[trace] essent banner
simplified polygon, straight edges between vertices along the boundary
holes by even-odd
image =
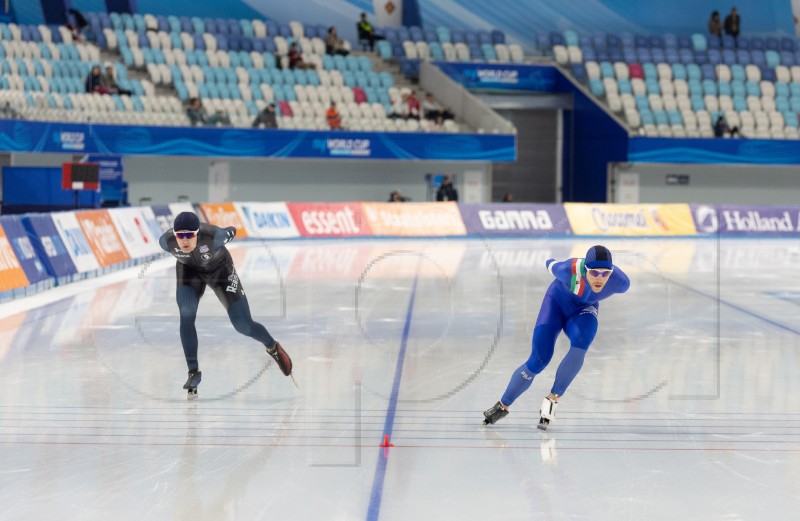
[[[363,219],[361,203],[355,202],[345,203],[286,203],[300,235],[304,237],[341,237],[370,235],[371,231],[367,222]]]

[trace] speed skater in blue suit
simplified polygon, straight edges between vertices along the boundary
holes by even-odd
[[[535,376],[547,366],[553,357],[556,340],[562,329],[570,340],[570,348],[559,365],[551,391],[542,401],[538,429],[545,430],[554,418],[558,400],[566,391],[582,367],[586,353],[596,334],[598,327],[599,302],[616,294],[626,293],[630,286],[630,280],[621,269],[613,264],[611,251],[601,245],[595,245],[587,251],[585,258],[574,258],[559,262],[552,259],[546,260],[546,267],[555,279],[549,286],[544,297],[533,331],[531,356],[513,374],[504,394],[494,406],[484,412],[484,424],[493,424],[509,414],[509,408],[521,394],[530,387]]]

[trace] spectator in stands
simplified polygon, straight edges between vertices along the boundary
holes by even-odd
[[[449,111],[445,109],[433,98],[432,94],[428,93],[425,97],[421,104],[423,113],[425,119],[435,121],[437,125],[441,125],[445,119],[453,119],[453,114]]]
[[[89,33],[91,29],[88,22],[82,13],[76,9],[71,8],[67,10],[67,20],[66,27],[70,30],[75,41],[79,41],[83,39],[85,33]],[[87,37],[94,35],[86,34]]]
[[[270,102],[257,116],[253,122],[252,127],[255,128],[262,128],[272,129],[277,128],[276,107],[274,102]]]
[[[190,99],[186,111],[192,126],[215,126],[219,124],[226,125],[231,125],[230,120],[224,112],[220,111],[210,115],[207,113],[199,98],[194,97]]]
[[[289,63],[288,65],[290,69],[312,69],[316,67],[312,64],[306,63],[303,59],[300,51],[296,42],[292,42],[288,51],[287,55]]]
[[[330,105],[326,112],[326,119],[330,129],[333,130],[342,130],[342,125],[341,117],[336,107],[336,101],[331,101]]]
[[[325,41],[326,49],[326,53],[332,55],[336,54],[346,56],[350,53],[345,47],[345,43],[342,39],[338,38],[337,31],[335,26],[329,27]]]
[[[722,39],[722,35],[723,27],[721,22],[719,11],[712,11],[711,17],[708,22],[708,28],[709,34],[715,36],[719,39],[721,44]]]
[[[399,191],[392,191],[388,200],[388,202],[406,202],[410,200],[408,197],[401,195]]]
[[[115,94],[131,96],[133,91],[121,88],[116,81],[114,73],[114,69],[112,65],[106,65],[106,71],[103,77],[103,80],[110,93]]]
[[[109,90],[105,83],[105,79],[101,71],[101,68],[98,64],[92,67],[90,74],[89,74],[86,79],[85,85],[87,93],[108,94]]]
[[[502,201],[502,202],[507,203],[513,202],[513,194],[510,192],[508,192],[503,196]]]
[[[360,20],[357,24],[358,34],[359,41],[367,41],[370,51],[374,51],[374,45],[375,41],[384,39],[384,36],[376,34],[375,30],[371,23],[367,19],[367,12],[361,12]]]
[[[406,99],[408,106],[408,117],[419,120],[421,115],[421,109],[420,102],[416,95],[415,91],[411,90]]]
[[[450,176],[445,175],[442,180],[442,182],[438,189],[436,193],[436,200],[441,202],[442,201],[458,201],[458,194],[449,177]]]
[[[408,93],[402,93],[402,95],[393,99],[392,100],[391,108],[388,117],[391,119],[402,119],[407,120],[409,116],[408,105]]]
[[[738,47],[738,36],[740,33],[740,17],[736,8],[737,7],[733,7],[729,15],[725,18],[724,25],[725,33],[730,36],[733,37],[735,46]]]
[[[717,120],[714,126],[714,133],[715,137],[735,137],[733,136],[742,137],[737,126],[730,127],[725,120],[724,116],[720,115]]]

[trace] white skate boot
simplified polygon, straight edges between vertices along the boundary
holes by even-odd
[[[540,410],[540,420],[537,428],[541,430],[547,430],[550,423],[555,417],[555,412],[559,402],[551,400],[549,397],[544,397]]]

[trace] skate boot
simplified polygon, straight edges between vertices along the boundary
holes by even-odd
[[[555,411],[558,405],[558,402],[552,400],[548,397],[544,397],[540,410],[540,420],[538,424],[537,428],[541,430],[547,430],[550,423],[555,417]]]
[[[485,418],[483,422],[484,425],[490,425],[495,423],[509,414],[509,411],[503,407],[499,400],[494,406],[487,410],[483,413]]]
[[[273,350],[267,349],[267,353],[271,356],[284,375],[291,376],[293,364],[289,356],[283,349],[279,342],[276,342]]]
[[[187,399],[193,399],[197,397],[197,387],[201,381],[202,373],[199,369],[195,369],[188,372],[188,378],[186,382],[182,387],[188,391]]]

